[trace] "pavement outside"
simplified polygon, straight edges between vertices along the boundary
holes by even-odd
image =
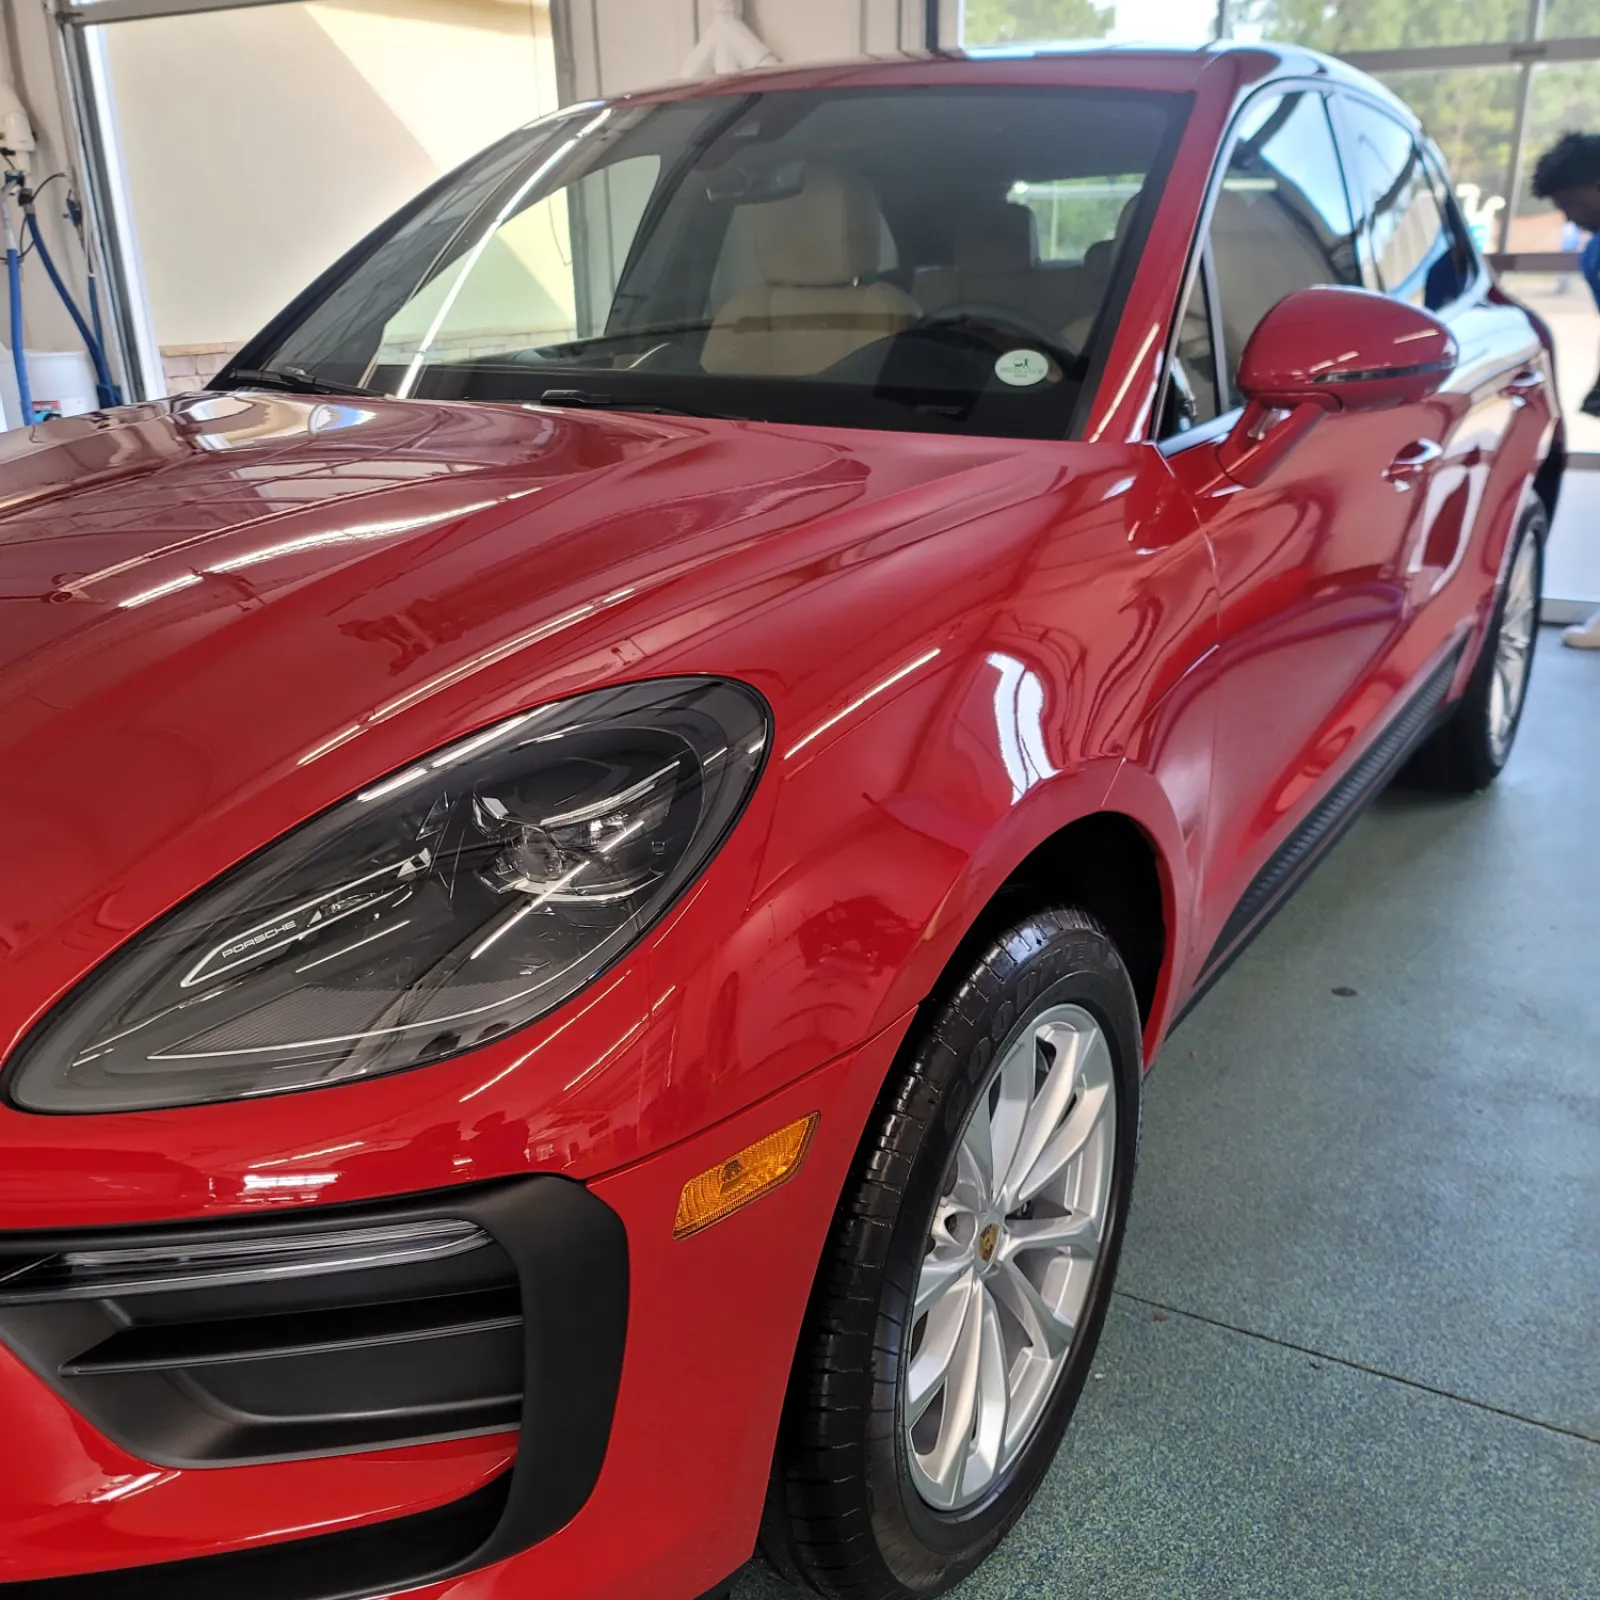
[[[1091,1382],[1041,1495],[990,1562],[954,1594],[964,1600],[1597,1600],[1600,1584],[1600,654],[1567,650],[1545,629],[1519,745],[1503,778],[1487,795],[1463,801],[1393,791],[1379,802],[1171,1039],[1147,1084],[1142,1165],[1116,1294]],[[795,1592],[752,1563],[733,1588],[735,1600],[795,1600]]]

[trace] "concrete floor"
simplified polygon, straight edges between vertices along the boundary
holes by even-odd
[[[1502,781],[1487,796],[1459,802],[1393,792],[1375,807],[1174,1037],[1148,1083],[1141,1172],[1119,1284],[1092,1381],[1044,1491],[993,1560],[957,1592],[960,1600],[1514,1600],[1593,1600],[1600,1595],[1600,836],[1600,655],[1566,650],[1545,630],[1520,744]],[[735,1600],[794,1600],[794,1592],[752,1565],[735,1588]]]

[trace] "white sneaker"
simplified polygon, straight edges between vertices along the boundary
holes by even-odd
[[[1600,610],[1596,610],[1585,622],[1564,628],[1562,636],[1564,644],[1574,648],[1600,650]]]

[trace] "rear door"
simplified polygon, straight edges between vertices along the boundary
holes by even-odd
[[[1357,230],[1322,92],[1273,88],[1244,107],[1215,193],[1200,276],[1180,319],[1173,378],[1164,412],[1164,449],[1213,546],[1219,587],[1218,722],[1196,963],[1217,962],[1271,905],[1282,862],[1305,860],[1297,835],[1323,797],[1360,755],[1398,687],[1386,674],[1405,633],[1408,605],[1406,564],[1420,493],[1398,489],[1385,471],[1417,441],[1417,421],[1392,412],[1334,415],[1322,420],[1262,484],[1242,489],[1219,476],[1215,448],[1243,403],[1234,380],[1246,341],[1270,307],[1295,290],[1322,284],[1361,285]]]
[[[1410,624],[1393,666],[1400,679],[1425,671],[1440,649],[1468,631],[1489,605],[1503,552],[1551,418],[1547,359],[1526,316],[1489,298],[1490,279],[1474,249],[1436,153],[1414,138],[1412,131],[1381,105],[1344,91],[1333,101],[1359,215],[1364,276],[1369,287],[1432,311],[1450,326],[1460,348],[1457,369],[1438,396],[1402,411],[1415,442],[1391,468],[1395,489],[1421,500],[1403,556]]]

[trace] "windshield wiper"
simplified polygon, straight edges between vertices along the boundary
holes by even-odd
[[[712,320],[703,318],[662,322],[625,329],[618,332],[594,335],[564,341],[539,348],[545,350],[583,352],[596,347],[656,338],[683,333],[707,332],[712,326]]]
[[[330,395],[344,395],[383,398],[379,391],[359,385],[322,378],[298,366],[286,365],[272,368],[234,368],[227,374],[228,382],[250,387],[276,388],[295,393]]]
[[[700,409],[578,389],[562,388],[543,391],[539,404],[561,408],[609,409],[641,413],[743,421],[750,419],[738,415],[705,409]]]

